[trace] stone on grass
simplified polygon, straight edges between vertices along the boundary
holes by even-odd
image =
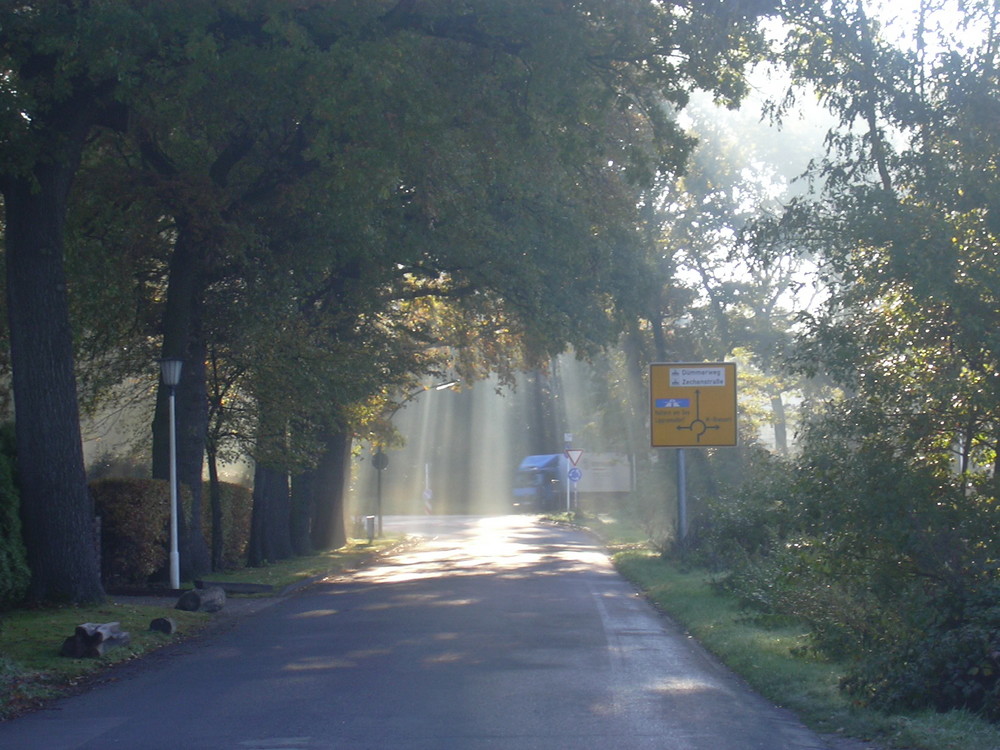
[[[225,591],[220,587],[211,587],[203,589],[195,589],[187,591],[180,597],[175,606],[176,609],[194,612],[200,611],[207,612],[217,612],[225,606],[226,600]]]

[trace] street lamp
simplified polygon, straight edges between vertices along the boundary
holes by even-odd
[[[173,590],[178,590],[180,586],[178,537],[178,489],[177,474],[175,391],[180,379],[183,361],[175,358],[165,358],[160,361],[162,382],[169,388],[169,437],[170,461],[170,585]]]
[[[383,451],[381,446],[379,446],[373,456],[372,462],[377,474],[376,510],[377,528],[377,535],[380,539],[383,533],[382,500],[382,474],[389,464],[388,457]]]

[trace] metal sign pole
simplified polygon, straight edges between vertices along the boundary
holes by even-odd
[[[382,486],[382,477],[383,471],[388,467],[388,457],[379,446],[373,456],[373,466],[377,474],[375,521],[377,525],[375,528],[375,532],[380,539],[383,533],[382,498],[383,493]]]
[[[170,543],[169,564],[170,586],[175,591],[180,588],[180,582],[178,521],[179,515],[178,490],[177,453],[175,390],[175,386],[169,386],[169,436],[170,444],[169,449],[170,471],[169,475],[170,483]]]
[[[686,486],[686,475],[685,452],[683,448],[677,448],[677,484],[678,506],[678,541],[683,542],[687,535],[687,509]]]
[[[567,468],[567,472],[565,477],[566,493],[566,511],[569,512],[571,511],[571,487],[570,489],[571,482],[568,476],[569,468]]]

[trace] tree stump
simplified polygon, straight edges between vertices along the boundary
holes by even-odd
[[[226,592],[220,587],[215,586],[203,589],[196,589],[185,592],[179,599],[175,606],[176,609],[194,612],[198,611],[211,612],[217,612],[224,607],[226,600]]]
[[[119,622],[100,623],[85,623],[77,626],[74,635],[64,641],[59,655],[75,658],[99,658],[108,650],[117,646],[122,646],[130,644],[130,634],[126,631],[122,631]]]

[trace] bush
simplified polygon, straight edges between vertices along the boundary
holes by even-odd
[[[790,463],[765,451],[744,449],[744,472],[741,482],[735,486],[722,485],[719,496],[708,501],[706,511],[695,520],[691,530],[693,559],[713,570],[742,567],[747,560],[765,557],[779,549],[791,531],[790,526],[794,521],[794,505],[791,501],[795,494],[794,479]]]
[[[790,542],[765,557],[747,558],[718,583],[720,587],[735,595],[743,606],[762,622],[798,622],[809,626],[811,651],[836,659],[857,658],[879,649],[887,642],[892,642],[909,632],[901,620],[898,600],[878,597],[868,587],[869,579],[865,572],[840,559],[834,559],[822,545],[803,542]]]
[[[966,709],[1000,722],[1000,599],[1000,585],[993,583],[1000,557],[1000,509],[986,482],[980,493],[952,473],[949,465],[906,450],[906,436],[881,428],[886,418],[854,408],[805,426],[793,481],[768,485],[754,478],[758,486],[724,499],[704,535],[705,545],[729,571],[721,583],[758,617],[792,619],[809,626],[813,650],[852,662],[842,686],[859,702],[883,709]]]
[[[221,494],[223,545],[223,567],[229,569],[245,567],[250,533],[253,499],[253,494],[251,490],[241,485],[225,482],[219,484]],[[202,493],[202,524],[206,544],[211,550],[212,523],[211,516],[210,484],[204,483]]]
[[[108,478],[146,478],[150,476],[150,463],[148,458],[141,459],[133,455],[122,455],[115,452],[105,451],[96,457],[87,468],[87,475],[90,482]]]
[[[15,458],[13,428],[8,424],[0,428],[0,608],[8,607],[18,603],[22,600],[29,584],[30,576],[21,531],[19,512],[19,495],[15,482]]]
[[[640,472],[637,477],[636,490],[626,496],[624,512],[631,517],[651,542],[653,546],[662,552],[669,550],[675,541],[675,528],[676,516],[674,508],[675,502],[669,504],[665,499],[664,486],[668,484],[664,479],[664,472],[661,466],[654,466]]]
[[[102,577],[106,585],[144,585],[152,575],[166,565],[170,512],[170,490],[168,482],[158,479],[99,479],[89,485],[96,512],[101,519],[101,563]]]
[[[981,587],[972,586],[960,592],[951,592],[924,602],[921,608],[925,614],[922,627],[914,627],[909,637],[883,642],[878,649],[871,649],[843,681],[842,687],[861,702],[882,709],[914,709],[931,708],[941,711],[961,709],[977,713],[992,721],[1000,721],[1000,603],[1000,584],[989,583]]]

